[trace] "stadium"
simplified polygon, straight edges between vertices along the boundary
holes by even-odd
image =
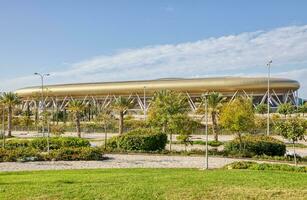
[[[238,96],[244,96],[253,99],[254,106],[263,103],[267,103],[268,97],[268,79],[265,77],[216,77],[214,78],[195,78],[187,79],[175,78],[151,80],[134,81],[112,82],[81,83],[73,84],[49,85],[44,86],[44,100],[46,108],[50,108],[64,111],[69,101],[76,99],[84,101],[88,105],[94,106],[98,109],[102,109],[108,107],[114,98],[120,96],[124,96],[132,98],[137,102],[134,111],[146,111],[150,105],[149,101],[155,92],[166,89],[184,93],[189,98],[187,98],[191,107],[191,111],[195,111],[199,103],[201,95],[208,92],[219,92],[224,96],[231,100]],[[283,78],[270,78],[270,104],[272,108],[276,108],[279,104],[287,102],[298,105],[298,90],[300,86],[298,82],[294,80]],[[23,100],[22,108],[36,108],[40,106],[42,101],[40,97],[42,90],[41,86],[30,87],[17,90],[16,92]]]

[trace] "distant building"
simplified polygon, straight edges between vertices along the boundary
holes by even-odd
[[[253,99],[254,105],[267,102],[267,77],[216,77],[214,78],[172,79],[146,80],[142,81],[107,82],[70,84],[54,85],[49,85],[45,86],[45,93],[44,97],[46,108],[51,108],[59,110],[64,110],[70,100],[77,99],[84,101],[88,105],[101,109],[108,107],[113,99],[119,96],[126,96],[135,99],[136,104],[135,111],[148,109],[149,101],[155,92],[164,89],[177,91],[186,94],[192,111],[196,111],[200,98],[203,93],[210,92],[219,92],[230,100],[234,99],[237,96],[244,96]],[[283,78],[270,78],[270,85],[271,107],[276,107],[282,103],[289,102],[295,105],[298,105],[298,90],[300,86],[297,81]],[[41,92],[41,86],[20,89],[15,92],[23,98],[23,108],[30,107],[39,107],[39,95]]]

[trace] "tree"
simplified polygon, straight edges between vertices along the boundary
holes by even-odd
[[[187,114],[175,114],[171,120],[170,118],[169,127],[169,131],[172,133],[180,134],[177,136],[177,140],[181,141],[185,146],[185,152],[187,147],[187,145],[192,144],[191,135],[191,134],[196,127],[195,123],[197,123],[191,119]]]
[[[170,152],[171,150],[172,136],[173,130],[170,129],[169,125],[171,121],[176,115],[181,114],[187,114],[189,106],[188,102],[185,96],[181,93],[177,93],[173,91],[167,90],[162,90],[160,91],[155,93],[151,102],[151,105],[148,112],[148,122],[153,126],[160,129],[164,133],[169,133],[170,135]]]
[[[134,103],[132,99],[120,96],[116,98],[115,97],[114,103],[113,101],[112,107],[117,113],[118,111],[119,117],[119,134],[121,135],[123,133],[124,125],[124,116],[127,112],[129,108],[130,110],[134,105]]]
[[[279,114],[283,114],[285,117],[286,119],[287,117],[287,115],[294,113],[294,109],[295,110],[293,105],[290,103],[282,103],[284,104],[280,104],[277,109],[277,111]]]
[[[12,114],[15,107],[16,106],[20,104],[21,102],[20,97],[15,93],[10,92],[6,93],[3,93],[1,97],[0,96],[0,100],[5,107],[7,108],[8,112],[8,137],[11,137],[12,127]]]
[[[105,110],[101,112],[100,112],[97,117],[96,116],[95,122],[99,124],[104,128],[105,136],[104,145],[105,143],[105,150],[107,146],[107,130],[108,126],[110,126],[114,120],[114,118],[109,110]]]
[[[220,118],[220,122],[222,126],[232,132],[236,133],[239,138],[240,142],[240,148],[241,150],[242,139],[241,137],[243,132],[248,132],[255,127],[255,118],[253,106],[252,101],[248,99],[242,98],[238,98],[233,101],[227,104],[225,104],[221,111]]]
[[[69,102],[68,106],[68,110],[72,115],[74,119],[76,127],[77,134],[80,139],[81,137],[81,126],[80,121],[83,113],[85,109],[85,106],[82,101],[74,100],[73,100]]]
[[[267,113],[267,109],[268,111],[267,106],[267,105],[263,103],[259,104],[258,104],[255,109],[256,113],[263,114]]]
[[[303,114],[303,118],[306,112],[307,114],[307,102],[305,102],[305,103],[299,106],[298,108],[298,112]]]
[[[222,93],[213,92],[212,93],[208,93],[210,94],[205,98],[206,97],[202,97],[202,100],[201,107],[204,107],[206,102],[206,98],[207,98],[208,106],[208,111],[210,112],[212,123],[212,129],[214,136],[214,140],[217,141],[218,141],[218,136],[219,128],[217,123],[217,119],[219,115],[219,112],[222,106],[225,99],[221,94]]]
[[[295,147],[295,143],[299,140],[303,140],[304,138],[304,134],[306,133],[306,129],[307,125],[306,120],[296,117],[292,117],[286,120],[279,121],[275,126],[276,131],[285,138],[292,142],[294,151],[294,157],[295,165],[297,165]]]

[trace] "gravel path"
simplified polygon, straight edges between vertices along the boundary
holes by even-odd
[[[8,162],[0,163],[0,171],[23,171],[46,170],[51,170],[74,169],[86,169],[109,168],[204,168],[205,164],[205,160],[204,157],[196,156],[170,156],[148,155],[133,155],[111,154],[106,155],[109,159],[101,161],[55,161],[33,162],[19,163],[21,162]],[[239,159],[224,158],[216,157],[209,157],[209,168],[219,168],[234,161],[238,161]]]

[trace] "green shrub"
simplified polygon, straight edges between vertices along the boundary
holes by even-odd
[[[245,157],[251,157],[257,155],[278,156],[283,156],[286,152],[286,145],[282,142],[274,138],[267,136],[261,136],[245,135],[247,136],[242,136],[242,142],[240,146],[240,140],[241,139],[237,138],[225,144],[225,151],[229,152],[229,154],[238,155]]]
[[[162,150],[165,148],[167,141],[167,135],[163,133],[157,131],[153,129],[143,128],[139,128],[141,129],[136,129],[129,132],[123,135],[114,137],[109,140],[108,143],[108,147],[111,148],[117,148],[130,151],[140,150],[143,151],[155,151]]]
[[[224,144],[223,142],[217,141],[208,141],[208,145],[212,147],[218,147]],[[206,141],[201,140],[197,140],[195,141],[191,141],[191,144],[194,145],[206,145]],[[172,144],[183,144],[183,142],[179,141],[172,141]],[[169,144],[169,141],[168,142]]]
[[[307,173],[307,167],[305,166],[293,166],[285,164],[276,164],[262,163],[250,162],[242,161],[238,161],[225,166],[224,168],[229,169],[241,169],[260,170],[271,170],[288,171],[299,172],[303,172]]]
[[[208,145],[212,147],[218,147],[224,144],[223,142],[217,141],[208,141]]]
[[[50,149],[59,149],[63,147],[88,147],[90,146],[90,142],[88,140],[80,138],[72,137],[51,137],[53,138],[49,138],[49,141]],[[46,151],[47,149],[47,138],[36,138],[32,140],[25,140],[27,139],[20,140],[16,139],[10,140],[7,141],[5,146],[7,150],[8,149],[25,148],[27,147],[37,149],[42,151]]]
[[[51,133],[57,136],[59,136],[65,134],[65,129],[66,129],[65,125],[53,125],[49,128],[51,129]]]
[[[31,148],[26,148],[6,149],[0,148],[0,162],[10,162],[23,161],[21,162],[30,161],[35,161],[62,160],[68,161],[77,160],[102,160],[103,158],[103,153],[100,148],[86,147],[78,147],[76,148],[72,147],[68,147],[66,148],[62,148],[54,150],[53,150],[49,153],[51,154],[43,153],[37,149]]]
[[[49,138],[49,141],[50,149],[59,149],[65,147],[88,147],[90,146],[90,142],[88,140],[80,138],[72,137],[56,137],[52,138]],[[47,147],[47,139],[45,138],[35,138],[37,139],[33,139],[30,144],[31,147],[37,149],[44,151],[46,151]]]
[[[54,150],[49,154],[51,155],[46,155],[46,159],[49,160],[62,160],[66,161],[79,160],[102,160],[103,158],[103,154],[101,150],[102,149],[90,147],[83,147],[75,148],[69,147],[67,148],[62,148],[55,150]]]
[[[5,144],[5,148],[8,149],[24,148],[28,147],[30,146],[30,142],[32,141],[25,139],[13,139],[11,140],[7,140]]]
[[[0,148],[0,162],[7,162],[26,161],[32,161],[43,160],[43,157],[38,150],[31,148],[22,148],[10,149],[6,149]]]

